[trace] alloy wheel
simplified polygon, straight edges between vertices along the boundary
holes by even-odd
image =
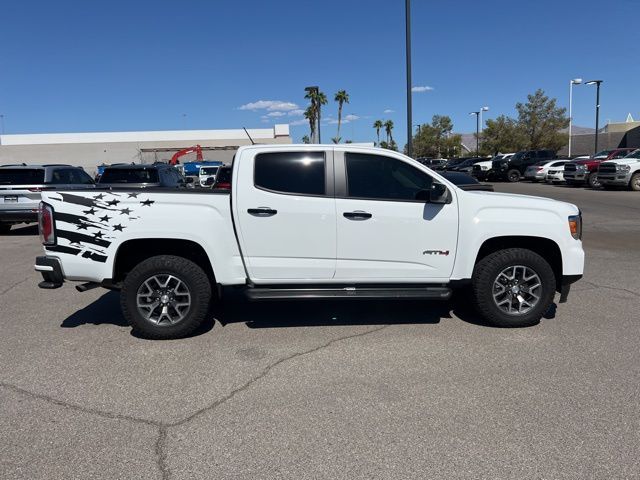
[[[147,320],[157,325],[173,325],[181,321],[188,313],[191,307],[191,295],[189,289],[184,281],[173,275],[167,274],[157,274],[145,280],[138,289],[136,299],[137,307],[140,315]]]
[[[492,292],[494,302],[503,312],[512,315],[522,315],[532,310],[539,303],[542,293],[542,283],[540,277],[534,270],[529,267],[521,265],[516,265],[505,268],[498,274],[493,283]]]

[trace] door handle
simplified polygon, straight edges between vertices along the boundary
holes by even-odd
[[[365,220],[372,218],[372,214],[367,212],[361,211],[354,211],[352,212],[344,212],[343,215],[346,218],[350,220],[360,221]]]
[[[277,210],[269,208],[270,207],[260,207],[256,208],[250,208],[246,211],[251,215],[261,217],[269,217],[277,214]]]

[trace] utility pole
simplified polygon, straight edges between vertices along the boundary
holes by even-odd
[[[599,119],[600,99],[599,101],[600,95],[600,86],[603,80],[593,80],[585,82],[586,85],[596,85],[596,107],[595,130],[595,136],[594,157],[598,152],[598,139]]]

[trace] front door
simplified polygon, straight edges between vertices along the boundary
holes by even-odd
[[[247,269],[252,280],[264,283],[285,283],[289,280],[301,281],[329,280],[334,276],[336,261],[336,220],[335,199],[333,195],[333,160],[331,151],[310,146],[309,150],[294,151],[290,150],[259,153],[251,158],[249,151],[240,158],[233,196],[235,218],[238,219],[238,234]]]
[[[427,173],[401,157],[364,153],[335,152],[336,183],[336,203],[338,234],[336,280],[360,282],[394,282],[448,281],[453,268],[457,244],[458,224],[457,200],[451,191],[451,204],[432,204],[424,200],[432,186],[433,178]],[[339,174],[340,168],[345,173]]]

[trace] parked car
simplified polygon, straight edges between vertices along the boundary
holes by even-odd
[[[94,178],[95,182],[98,182],[104,171],[104,169],[110,166],[123,165],[125,165],[125,163],[120,163],[108,164],[102,163],[102,164],[96,167],[96,172]]]
[[[564,183],[564,169],[567,163],[560,165],[550,168],[549,168],[546,174],[545,179],[547,183],[557,184]]]
[[[435,159],[431,158],[420,158],[416,160],[433,170],[443,170],[447,164],[448,160],[440,158]]]
[[[451,171],[457,166],[473,157],[459,157],[461,158],[456,158],[448,159],[446,164],[442,167],[442,170]]]
[[[487,159],[483,157],[475,157],[466,160],[463,162],[451,168],[450,171],[463,172],[469,174],[473,171],[473,167],[475,164],[482,163],[487,161]]]
[[[39,218],[45,255],[37,257],[35,269],[44,275],[40,288],[57,288],[66,280],[82,280],[81,291],[100,286],[120,290],[123,315],[138,334],[152,338],[174,338],[190,334],[206,319],[211,301],[219,301],[230,288],[253,299],[415,298],[448,300],[454,289],[471,285],[469,300],[486,322],[503,328],[535,325],[552,304],[556,290],[560,292],[560,302],[566,301],[570,285],[583,275],[584,257],[581,241],[581,213],[575,205],[549,199],[483,191],[465,191],[442,176],[401,153],[374,148],[345,145],[304,145],[251,145],[238,148],[233,164],[232,191],[192,192],[186,190],[171,195],[158,191],[136,190],[132,197],[115,191],[72,193],[44,193]],[[79,235],[72,220],[89,226]],[[113,210],[126,210],[131,215],[117,215]],[[101,231],[108,231],[108,237],[96,237]]]
[[[605,161],[618,159],[624,157],[634,150],[634,148],[618,148],[616,149],[604,150],[598,153],[591,158],[580,160],[575,160],[565,165],[565,180],[568,185],[587,185],[592,188],[598,188],[600,185],[597,174],[600,163]]]
[[[604,188],[625,187],[634,191],[640,191],[640,149],[636,149],[623,158],[600,163],[597,175],[600,182]]]
[[[494,161],[504,161],[510,159],[515,153],[508,153],[506,154],[499,154],[490,159],[486,159],[480,162],[475,163],[472,169],[471,174],[479,180],[482,181],[487,180],[493,177],[492,172],[492,166]]]
[[[46,188],[60,188],[69,189],[80,187],[93,186],[94,181],[82,168],[63,164],[29,165],[25,164],[0,166],[0,233],[7,233],[14,224],[33,222],[37,221],[38,206],[41,199],[41,189]]]
[[[540,181],[545,181],[548,173],[550,169],[556,169],[559,167],[565,166],[570,160],[545,160],[537,163],[529,167],[525,171],[524,178],[531,181],[535,182]]]
[[[493,178],[497,180],[506,180],[510,182],[517,182],[523,177],[525,172],[528,167],[538,162],[546,160],[552,160],[557,158],[555,151],[546,149],[541,150],[530,150],[517,152],[511,158],[493,161],[492,166]]]
[[[202,187],[210,186],[213,182],[218,171],[219,167],[217,166],[201,166],[199,172],[199,185]]]
[[[156,163],[152,164],[129,164],[112,166],[105,169],[97,185],[101,187],[120,188],[186,188],[188,184],[193,182],[193,178],[185,178],[174,167],[164,163]]]
[[[218,167],[224,164],[219,161],[203,160],[205,161],[192,161],[181,164],[181,168],[184,176],[198,177],[200,168],[204,166],[208,166],[212,167],[214,166]]]

